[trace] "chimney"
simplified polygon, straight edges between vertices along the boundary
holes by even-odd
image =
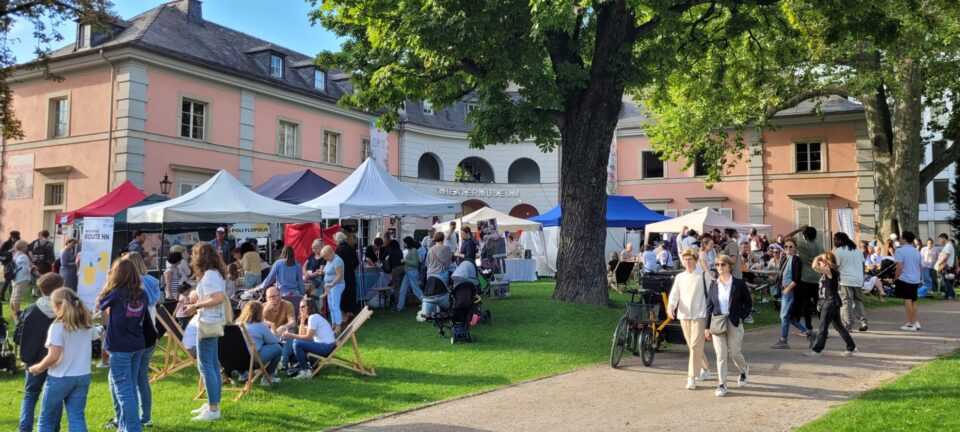
[[[203,20],[202,11],[202,1],[198,0],[181,0],[177,3],[176,7],[187,16],[187,20],[192,23],[202,24]]]

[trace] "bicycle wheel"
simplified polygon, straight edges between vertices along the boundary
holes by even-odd
[[[643,364],[648,367],[652,365],[655,357],[656,351],[654,344],[652,332],[651,328],[648,326],[643,329],[639,337],[639,342],[641,354],[641,359]]]
[[[613,368],[617,368],[620,361],[627,342],[628,325],[626,317],[622,317],[618,323],[614,333],[612,343],[610,355],[610,363]]]

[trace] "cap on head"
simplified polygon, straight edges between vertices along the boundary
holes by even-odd
[[[225,232],[225,228],[223,227],[218,227],[216,230],[216,232],[220,233],[221,232]]]

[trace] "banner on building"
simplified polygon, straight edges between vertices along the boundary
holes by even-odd
[[[845,233],[852,239],[855,239],[854,226],[854,217],[852,208],[844,208],[835,210],[838,226],[838,231]]]
[[[8,176],[5,194],[7,199],[23,199],[32,198],[33,187],[34,161],[34,154],[12,156],[7,159],[7,163],[4,174]]]
[[[375,119],[370,119],[370,137],[371,155],[374,160],[381,163],[384,169],[389,173],[389,144],[387,132],[376,127]]]
[[[90,309],[94,310],[96,298],[105,285],[111,265],[112,250],[114,230],[114,219],[110,217],[84,217],[79,269],[78,295]]]
[[[610,151],[607,168],[607,195],[616,195],[617,189],[617,140],[615,132],[610,148]]]

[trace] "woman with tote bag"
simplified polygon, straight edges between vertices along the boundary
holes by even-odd
[[[705,336],[706,340],[712,340],[716,354],[719,385],[715,393],[719,398],[727,394],[726,382],[728,369],[727,358],[731,358],[739,370],[738,388],[747,384],[749,369],[741,350],[741,346],[744,333],[743,320],[751,314],[752,302],[750,291],[743,280],[733,277],[730,270],[735,261],[729,256],[722,255],[717,257],[716,266],[718,273],[717,279],[712,282],[708,291],[707,314],[709,321]]]

